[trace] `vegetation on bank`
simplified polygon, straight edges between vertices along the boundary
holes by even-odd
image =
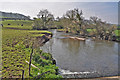
[[[9,29],[5,28],[7,27],[7,22],[3,22],[5,26],[3,27],[2,32],[2,78],[22,78],[22,72],[24,69],[24,78],[34,78],[39,75],[40,75],[40,78],[60,78],[62,77],[58,75],[58,68],[53,61],[54,61],[51,54],[49,53],[45,53],[40,50],[39,49],[41,42],[43,36],[46,36],[46,34],[50,34],[51,35],[52,33],[48,31],[27,30],[23,30]],[[30,59],[30,53],[32,52],[32,48],[34,50],[32,62],[33,65],[35,65],[35,66],[31,66],[31,70],[30,74],[31,74],[29,77],[29,63],[27,63]],[[11,21],[10,20],[11,27],[12,27],[18,24]],[[31,24],[28,20],[28,23],[22,25],[27,25],[29,26]],[[21,24],[23,21],[15,21]],[[32,45],[33,43],[34,41],[34,45]],[[17,27],[16,27],[16,28],[20,29]],[[22,29],[24,29],[23,27]],[[46,73],[47,72],[49,73]],[[43,74],[44,73],[46,74]]]
[[[80,10],[76,8],[75,9],[66,11],[66,13],[60,18],[61,17],[57,17],[55,20],[54,17],[47,9],[43,10],[40,10],[40,11],[37,16],[39,17],[37,19],[36,17],[33,23],[33,29],[46,29],[57,28],[59,32],[64,31],[68,33],[69,32],[77,35],[81,37],[93,37],[97,39],[105,40],[116,41],[120,41],[119,31],[116,29],[118,28],[117,25],[108,23],[104,21],[103,22],[100,18],[93,16],[91,16],[89,20],[87,20],[83,17],[83,13],[82,10]]]
[[[120,36],[120,30],[114,30],[113,33],[114,31],[115,36]],[[88,29],[86,30],[90,33],[91,31],[91,33],[97,30],[93,29]]]
[[[115,30],[114,32],[116,36],[120,36],[120,30]]]
[[[67,32],[68,32],[79,35],[81,37],[95,37],[97,39],[107,40],[118,41],[120,40],[119,37],[120,36],[117,36],[115,32],[117,29],[117,25],[115,25],[102,21],[100,18],[93,16],[89,18],[91,19],[87,20],[83,17],[83,13],[81,9],[81,11],[78,9],[74,9],[72,10],[68,10],[65,15],[61,18],[58,19],[58,21],[65,30]]]
[[[58,69],[59,71],[58,66],[57,68],[54,61],[53,60],[55,59],[53,59],[51,54],[49,53],[45,53],[41,51],[39,51],[39,50],[35,52],[37,53],[33,55],[32,63],[40,69],[40,71],[36,69],[32,69],[33,72],[36,72],[31,74],[34,76],[35,76],[39,74],[41,74],[40,77],[41,78],[63,78],[59,75],[58,74]],[[45,75],[42,75],[43,74]]]

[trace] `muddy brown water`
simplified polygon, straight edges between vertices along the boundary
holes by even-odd
[[[51,31],[53,34],[53,38],[49,41],[43,46],[41,48],[44,52],[48,52],[52,54],[55,59],[57,63],[57,65],[60,69],[60,74],[66,77],[74,78],[74,76],[81,78],[97,77],[108,76],[114,76],[118,75],[118,49],[119,43],[110,41],[101,41],[103,40],[97,41],[93,41],[90,39],[85,40],[87,41],[73,40],[63,36],[67,35],[71,35],[63,32],[58,32],[55,30],[51,30]],[[73,76],[72,74],[77,74]]]

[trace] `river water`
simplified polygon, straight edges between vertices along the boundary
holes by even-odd
[[[52,55],[55,59],[57,63],[56,65],[60,68],[60,74],[64,76],[66,78],[73,78],[77,75],[77,78],[85,78],[96,77],[109,76],[113,76],[118,75],[118,47],[119,43],[110,41],[101,41],[103,40],[98,41],[94,41],[90,39],[85,40],[87,41],[82,41],[70,39],[66,37],[63,36],[67,35],[71,35],[63,32],[58,32],[55,30],[51,30],[51,31],[53,34],[53,38],[49,41],[43,46],[41,48],[44,52],[48,52],[52,54]],[[74,75],[75,73],[76,75]]]

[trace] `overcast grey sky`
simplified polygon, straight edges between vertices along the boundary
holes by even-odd
[[[0,0],[0,2],[118,2],[120,0]]]
[[[41,9],[48,9],[51,13],[54,14],[55,17],[57,17],[57,16],[61,16],[66,13],[65,13],[67,10],[74,9],[74,8],[79,8],[80,10],[83,10],[83,14],[86,19],[89,19],[90,16],[97,16],[100,17],[101,19],[111,23],[117,23],[118,22],[118,3],[117,2],[118,0],[114,0],[114,1],[116,1],[116,2],[113,2],[113,0],[101,0],[101,1],[105,1],[105,2],[77,2],[77,1],[80,1],[80,0],[74,0],[74,2],[70,2],[70,1],[73,1],[73,0],[69,0],[69,2],[58,2],[58,0],[51,0],[52,2],[47,2],[48,0],[44,0],[44,2],[40,2],[43,1],[43,0],[39,0],[39,1],[35,0],[34,1],[33,0],[29,0],[29,3],[28,0],[26,0],[26,2],[21,2],[21,1],[19,2],[20,1],[10,0],[8,1],[8,0],[2,0],[0,2],[1,7],[0,7],[0,11],[4,11],[4,12],[14,12],[14,13],[20,13],[23,14],[27,16],[27,15],[30,15],[31,17],[36,17],[37,14],[38,14],[39,10],[41,10]],[[111,1],[111,2],[106,2],[106,1]],[[68,0],[65,0],[68,1]],[[87,1],[87,0],[84,0]],[[92,0],[95,1],[95,0]],[[33,2],[32,1],[33,1]],[[76,1],[76,2],[75,2]]]

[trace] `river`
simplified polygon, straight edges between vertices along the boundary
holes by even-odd
[[[50,30],[53,34],[53,36],[51,40],[49,41],[43,46],[41,48],[44,52],[48,52],[52,54],[52,55],[55,59],[57,63],[56,64],[60,69],[60,74],[64,76],[62,77],[69,78],[75,78],[73,77],[82,78],[100,77],[107,76],[113,76],[118,75],[118,47],[119,43],[110,41],[98,40],[100,41],[94,41],[90,39],[85,40],[87,41],[82,41],[70,39],[66,37],[63,36],[67,35],[71,35],[70,34],[62,32],[58,32],[55,30]],[[74,75],[75,74],[77,75]]]

